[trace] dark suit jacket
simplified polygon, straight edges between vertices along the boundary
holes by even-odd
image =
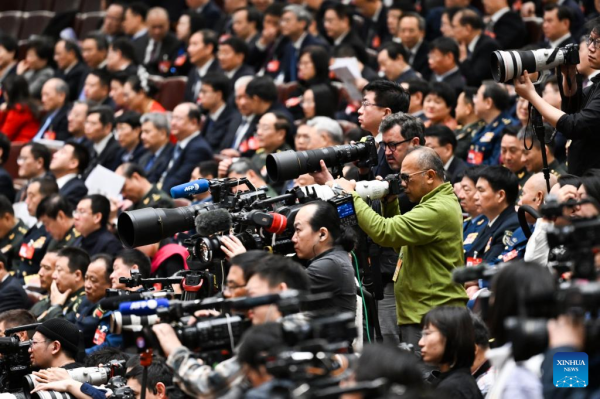
[[[363,20],[362,28],[360,33],[360,37],[365,39],[366,46],[375,49],[379,48],[383,44],[389,41],[391,38],[387,25],[387,18],[388,8],[382,5],[381,11],[377,21],[373,21],[372,19],[363,17],[360,13],[355,14],[358,18]]]
[[[69,95],[68,100],[71,102],[75,101],[78,99],[80,92],[80,88],[81,82],[84,76],[89,72],[88,68],[86,64],[82,62],[78,62],[66,75],[63,70],[57,69],[55,72],[55,77],[62,79],[68,84],[69,88]]]
[[[413,61],[411,65],[413,69],[421,74],[425,80],[429,79],[432,73],[429,67],[428,61],[429,47],[427,43],[424,40],[419,47]]]
[[[337,49],[346,46],[350,46],[355,51],[357,59],[364,64],[367,65],[369,64],[369,59],[368,54],[366,50],[366,46],[363,40],[359,37],[357,32],[355,30],[351,30],[344,38],[339,45],[333,46]]]
[[[521,17],[516,12],[510,11],[504,14],[493,26],[493,33],[497,42],[500,44],[501,49],[508,50],[515,49],[519,49],[526,44],[527,36],[527,31],[524,23]]]
[[[85,179],[97,165],[101,165],[113,171],[120,165],[122,161],[121,159],[123,154],[125,150],[120,146],[115,138],[111,137],[103,151],[95,156],[90,163],[84,174]]]
[[[81,248],[87,251],[90,256],[100,253],[106,253],[114,256],[123,249],[122,243],[111,233],[104,227],[91,233],[87,237],[83,237],[80,244]]]
[[[200,162],[213,159],[213,154],[209,144],[200,134],[189,142],[176,160],[174,160],[173,165],[168,170],[161,189],[168,193],[173,186],[189,182],[192,171]]]
[[[153,183],[157,183],[164,172],[167,168],[173,154],[174,146],[172,143],[168,142],[163,150],[155,161],[150,169],[146,173],[148,180]],[[150,160],[155,154],[148,152],[142,156],[139,161],[140,165],[145,168]]]
[[[165,61],[169,61],[170,64],[175,60],[178,50],[181,46],[181,42],[177,38],[172,32],[168,32],[164,39],[162,40],[159,51],[157,57],[146,64],[146,68],[150,74],[155,75],[160,75],[165,76],[169,75],[169,71],[163,72],[159,70],[159,63]],[[147,46],[151,45],[149,40]],[[146,48],[144,52],[145,55]]]
[[[197,67],[192,65],[192,67],[188,75],[188,79],[186,85],[184,93],[184,97],[185,101],[190,102],[196,103],[200,87],[199,82],[201,81],[202,77],[199,76]],[[222,72],[218,61],[216,58],[211,61],[212,62],[207,71],[207,73],[214,72]]]
[[[14,202],[16,194],[14,187],[12,178],[9,173],[5,170],[3,166],[0,165],[0,193],[8,198],[11,203]]]
[[[64,197],[75,207],[82,198],[87,195],[88,190],[84,182],[79,176],[67,182],[58,192]]]
[[[292,76],[293,72],[297,79],[297,64],[302,50],[308,46],[316,45],[321,46],[327,49],[328,45],[319,38],[308,33],[303,40],[299,50],[297,51],[289,39],[283,50],[280,68],[280,72],[284,72],[284,79],[285,83],[293,81]]]
[[[0,283],[0,313],[10,310],[19,309],[29,309],[29,300],[26,293],[18,279],[9,275],[4,282]]]
[[[229,105],[225,105],[225,109],[221,113],[216,121],[210,121],[208,115],[201,131],[201,136],[203,136],[215,153],[226,147],[224,147],[224,139],[228,132],[229,126],[234,114],[234,108]]]
[[[242,123],[242,116],[236,109],[233,114],[226,134],[223,139],[223,144],[222,149],[227,148],[232,148],[235,141],[237,130]],[[244,142],[253,137],[256,131],[256,126],[259,118],[256,116],[250,121],[249,126],[240,142],[240,146],[233,148],[243,153],[240,148]]]
[[[211,0],[205,5],[199,14],[203,17],[206,24],[206,28],[213,30],[218,33],[222,30],[223,20],[225,15],[221,9]]]
[[[446,180],[454,184],[460,181],[464,172],[468,168],[468,164],[464,160],[459,158],[455,156],[446,171]]]
[[[131,42],[134,48],[136,56],[136,60],[133,60],[138,64],[143,63],[145,54],[146,48],[149,42],[149,36],[147,32],[139,37],[135,39],[131,39]]]
[[[446,83],[452,87],[456,92],[457,95],[462,92],[466,84],[466,80],[459,69],[453,73],[444,77],[442,80],[442,82]],[[430,82],[434,84],[437,83],[436,77],[432,74]]]
[[[569,44],[577,44],[577,43],[573,37],[574,36],[569,36],[564,40],[559,43],[557,47],[563,47]],[[536,44],[541,48],[550,48],[550,42],[546,39]]]
[[[477,251],[477,257],[481,258],[485,261],[490,261],[494,260],[500,255],[507,244],[502,241],[506,241],[505,237],[510,238],[513,232],[520,227],[517,214],[513,206],[508,206],[497,218],[491,227],[487,226],[481,231],[468,252],[465,254],[465,258],[472,257]]]
[[[66,103],[63,107],[61,107],[56,115],[53,119],[51,123],[45,131],[46,132],[53,131],[56,135],[55,139],[58,140],[65,141],[72,137],[68,130],[68,115],[70,108]],[[40,128],[44,126],[51,112],[44,117],[40,123]]]
[[[483,80],[492,79],[490,64],[490,58],[493,51],[497,50],[501,47],[498,42],[490,37],[482,33],[475,46],[473,53],[463,62],[459,66],[461,72],[466,79],[468,86],[479,87]]]

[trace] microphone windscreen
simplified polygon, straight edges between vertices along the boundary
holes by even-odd
[[[140,300],[145,298],[141,294],[137,293],[138,294],[123,295],[105,298],[100,301],[100,307],[104,310],[118,310],[121,303],[126,302],[130,302]]]
[[[172,187],[170,191],[172,198],[176,199],[179,198],[186,198],[196,194],[203,193],[209,190],[210,184],[208,180],[204,179],[199,179],[194,181],[186,183]]]
[[[153,299],[142,301],[120,303],[119,310],[123,315],[149,315],[156,314],[158,307],[169,307],[169,300],[165,298],[160,298],[158,299]]]
[[[196,232],[202,236],[208,236],[220,232],[226,231],[230,229],[232,225],[232,218],[228,211],[224,209],[217,209],[207,212],[199,213],[195,220]]]

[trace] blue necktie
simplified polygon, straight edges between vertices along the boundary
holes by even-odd
[[[297,56],[297,52],[296,48],[292,46],[292,56],[290,74],[290,81],[293,82],[297,80]]]
[[[173,161],[176,161],[179,157],[182,151],[181,147],[178,145],[176,145],[174,150],[173,157]]]
[[[39,131],[38,132],[33,139],[33,140],[37,140],[43,138],[43,136],[46,131],[51,124],[54,116],[49,116],[46,121]]]
[[[149,160],[144,169],[146,172],[150,170],[154,164],[156,159],[156,157],[154,154]]]

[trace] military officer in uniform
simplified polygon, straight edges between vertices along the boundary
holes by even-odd
[[[27,226],[19,219],[15,217],[12,203],[4,195],[0,195],[0,251],[6,256],[7,260],[6,270],[17,270],[19,263],[19,249],[23,240],[23,236],[27,233]]]
[[[48,246],[48,250],[57,251],[65,247],[80,247],[81,235],[74,227],[73,210],[71,203],[63,196],[59,194],[54,194],[43,199],[37,209],[37,216],[39,221],[43,223],[51,238]]]
[[[523,145],[523,141],[518,139],[518,129],[513,126],[505,126],[501,140],[501,156],[502,164],[517,176],[519,183],[519,192],[520,192],[531,175],[527,170],[524,163],[524,159],[523,155],[524,151]]]
[[[52,283],[53,281],[52,276],[54,272],[57,258],[57,251],[48,250],[42,260],[41,259],[40,268],[38,274],[40,283],[40,287],[48,294],[43,297],[35,304],[31,307],[30,312],[37,318],[49,310],[51,303],[50,295],[52,291]],[[54,287],[57,292],[58,290],[55,285]]]
[[[463,224],[463,247],[465,252],[468,252],[481,231],[487,226],[488,222],[487,217],[483,215],[475,200],[476,186],[480,171],[486,166],[474,166],[465,170],[463,177],[460,183],[460,187],[457,193],[463,212],[468,215]]]
[[[174,207],[174,203],[171,197],[159,189],[156,185],[151,183],[147,178],[144,170],[140,165],[133,163],[124,163],[117,168],[116,173],[124,177],[125,181],[122,190],[123,197],[132,203],[126,210],[130,211],[149,207],[158,208],[170,208]]]
[[[83,334],[85,347],[89,347],[93,346],[94,337],[101,317],[104,313],[98,303],[106,294],[106,289],[111,288],[110,274],[112,269],[112,257],[102,254],[98,254],[93,257],[85,275],[85,291],[86,297],[84,298],[77,314],[77,325],[79,329]]]
[[[465,87],[463,92],[458,96],[457,103],[455,110],[456,119],[460,126],[454,131],[457,139],[457,145],[454,152],[455,156],[466,161],[469,148],[474,135],[478,131],[487,124],[474,113],[474,98],[477,93],[476,89],[471,87]]]
[[[528,143],[532,139],[531,148],[529,149],[525,149],[522,156],[524,164],[528,172],[534,174],[542,171],[543,167],[543,161],[541,149],[541,143],[535,138],[531,139],[527,138]],[[548,143],[546,143],[545,148],[549,170],[551,174],[557,178],[564,174],[568,174],[566,170],[558,161],[554,156],[554,140],[552,140]],[[553,129],[549,125],[545,124],[544,126],[546,130],[545,134],[548,135],[553,133]],[[520,132],[519,139],[522,143],[525,134]]]
[[[475,133],[467,157],[467,162],[472,165],[498,165],[501,151],[501,134],[506,126],[512,125],[514,121],[507,110],[509,106],[510,100],[508,93],[503,87],[496,83],[491,82],[485,82],[480,86],[474,99],[475,111],[477,115],[486,122],[485,126]]]

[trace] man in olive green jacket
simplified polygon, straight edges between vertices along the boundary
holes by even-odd
[[[392,247],[400,254],[393,280],[397,307],[397,318],[402,342],[410,343],[419,352],[418,342],[421,330],[420,323],[423,316],[431,309],[438,306],[465,306],[468,299],[464,287],[452,281],[452,271],[457,267],[464,266],[462,234],[462,215],[460,206],[451,184],[443,181],[444,171],[442,161],[434,151],[426,147],[417,147],[410,149],[402,164],[400,176],[405,192],[411,201],[418,204],[408,213],[400,215],[397,199],[386,203],[383,216],[376,213],[354,191],[355,183],[344,179],[336,180],[337,184],[346,191],[352,193],[359,226],[375,243],[385,247]]]

